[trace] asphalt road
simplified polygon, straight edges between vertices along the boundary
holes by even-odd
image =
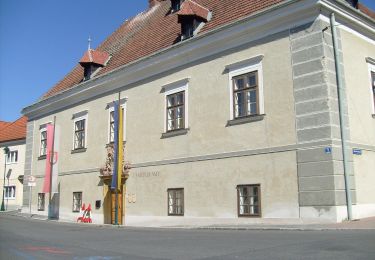
[[[121,259],[260,259],[375,259],[375,230],[338,230],[316,231],[228,230],[156,229],[142,228],[117,228],[109,226],[98,226],[86,224],[75,224],[47,221],[42,221],[0,214],[0,259],[23,259],[27,260],[42,259],[108,260]]]

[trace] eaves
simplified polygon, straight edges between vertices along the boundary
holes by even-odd
[[[22,113],[28,116],[30,120],[48,115],[63,109],[107,93],[112,93],[124,89],[128,86],[155,76],[172,69],[178,68],[187,64],[225,51],[262,38],[314,20],[320,13],[322,8],[328,9],[328,6],[336,6],[331,2],[337,3],[340,8],[340,12],[345,11],[354,19],[363,21],[361,26],[371,30],[371,19],[364,15],[360,14],[353,9],[337,1],[321,0],[288,0],[253,14],[244,18],[219,27],[190,39],[161,50],[152,54],[118,68],[100,76],[76,85],[69,89],[34,104],[23,109]]]

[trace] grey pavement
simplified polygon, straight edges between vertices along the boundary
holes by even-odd
[[[119,259],[182,259],[292,259],[375,259],[375,230],[316,230],[312,231],[280,230],[215,230],[160,228],[115,228],[107,226],[66,223],[61,222],[40,220],[8,214],[0,214],[0,259],[23,259],[27,260],[42,259],[106,260]]]
[[[261,223],[235,224],[222,223],[216,224],[203,223],[174,225],[168,225],[164,223],[155,223],[151,226],[144,226],[140,225],[136,227],[168,228],[183,229],[201,229],[224,230],[347,230],[361,230],[365,229],[370,230],[375,230],[375,217],[369,217],[371,218],[357,219],[350,221],[344,221],[340,223],[330,223],[324,222],[318,223],[314,221],[295,222],[279,220],[274,220],[270,222]],[[7,212],[0,212],[0,214],[4,214],[21,217],[48,221],[47,217],[43,215],[23,213],[17,211],[11,211]],[[71,221],[63,220],[59,220],[59,222],[65,222],[74,223],[78,225],[82,224]],[[83,224],[86,225],[111,226],[113,225],[99,224]]]

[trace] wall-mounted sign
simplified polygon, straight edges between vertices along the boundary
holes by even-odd
[[[28,176],[28,186],[31,187],[35,187],[36,185],[36,177],[34,176],[30,176],[32,175]]]
[[[362,155],[362,150],[361,149],[353,148],[353,154],[356,155]]]
[[[332,152],[332,148],[330,147],[325,147],[325,149],[324,150],[326,154],[331,154]]]

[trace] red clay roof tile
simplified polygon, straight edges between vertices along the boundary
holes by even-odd
[[[0,121],[0,131],[4,128],[10,125],[12,123],[10,122]]]
[[[365,14],[373,19],[375,19],[375,12],[364,5],[360,3],[358,3],[357,6],[359,10]]]
[[[105,52],[111,55],[111,59],[99,72],[96,76],[102,75],[124,65],[137,60],[173,45],[179,38],[181,28],[178,22],[178,13],[170,13],[171,2],[168,0],[158,0],[153,2],[153,6],[147,10],[126,21],[96,49],[98,51]],[[211,11],[212,15],[211,20],[207,22],[198,34],[203,34],[225,24],[235,21],[287,0],[194,0],[197,4],[206,8]],[[59,82],[45,94],[43,98],[47,98],[61,92],[71,88],[83,81],[83,68],[78,65]]]
[[[0,128],[0,136],[0,142],[4,142],[22,139],[26,139],[26,133],[27,117],[24,117],[24,116],[11,123],[4,122],[7,124],[5,127]],[[0,126],[4,124],[0,124]]]
[[[102,75],[124,65],[173,45],[179,37],[181,28],[178,22],[178,17],[177,13],[170,13],[170,7],[171,3],[169,0],[163,1],[156,1],[154,6],[132,18],[126,21],[96,49],[97,51],[106,52],[112,56],[106,66],[101,69],[97,76]],[[286,0],[194,0],[197,4],[206,8],[212,12],[213,16],[205,25],[198,34],[202,34],[224,24],[237,20],[278,3]],[[83,81],[83,68],[77,65],[66,77],[59,82],[45,94],[43,98],[47,98],[61,92],[66,90]]]
[[[192,15],[197,16],[207,21],[208,20],[209,10],[206,8],[200,5],[195,2],[190,0],[185,0],[187,1],[184,1],[181,7],[180,11],[177,12],[178,15],[187,16],[185,15],[189,16]]]
[[[104,66],[107,61],[109,57],[109,54],[103,51],[94,50],[92,49],[87,50],[84,55],[81,59],[79,63],[81,64],[86,63],[94,63],[99,65]]]

